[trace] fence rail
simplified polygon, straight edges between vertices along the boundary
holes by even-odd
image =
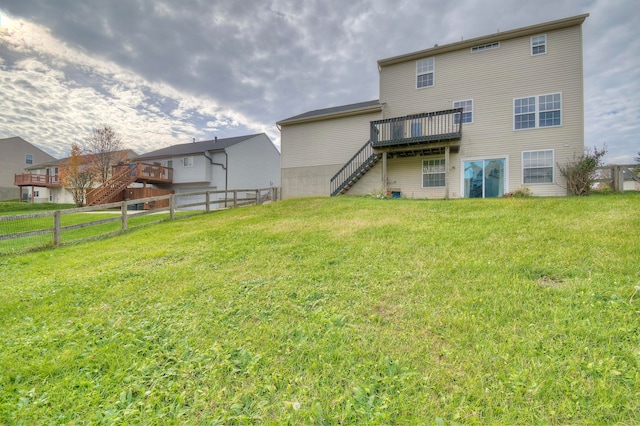
[[[627,190],[637,190],[640,186],[640,167],[636,164],[634,165],[610,165],[598,167],[596,170],[596,184],[602,188],[609,188],[617,192],[621,192]]]
[[[130,229],[153,224],[166,220],[173,220],[221,209],[262,204],[267,201],[277,201],[279,196],[279,188],[272,188],[190,192],[135,199],[95,206],[25,214],[0,216],[0,254],[19,253],[45,247],[56,246],[116,234]],[[137,210],[145,204],[156,203],[161,206],[163,200],[168,206],[150,210]]]

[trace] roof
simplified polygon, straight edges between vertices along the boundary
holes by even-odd
[[[297,124],[303,122],[314,121],[343,116],[348,116],[362,114],[370,112],[377,112],[382,110],[382,106],[377,99],[375,100],[362,102],[338,106],[310,111],[277,122],[278,125],[282,125]]]
[[[217,138],[213,140],[203,141],[174,145],[164,148],[146,153],[136,158],[138,160],[188,155],[196,154],[200,154],[211,151],[222,151],[229,147],[260,135],[264,135],[264,133],[256,134],[227,138]]]
[[[384,59],[378,61],[378,65],[381,67],[435,55],[457,50],[469,48],[480,45],[488,44],[505,40],[537,34],[549,31],[581,25],[589,15],[589,13],[547,22],[534,25],[483,36],[441,46],[436,45],[432,48]]]
[[[25,168],[25,170],[29,170],[40,169],[44,167],[57,166],[66,162],[70,157],[66,157],[61,159],[56,159],[47,162],[41,163]],[[123,150],[115,151],[114,154],[122,153],[127,158],[133,158],[138,155],[136,152],[130,149],[125,149]],[[88,162],[89,157],[95,154],[86,154],[81,156],[84,162]]]

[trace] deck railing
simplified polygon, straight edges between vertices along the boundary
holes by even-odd
[[[452,140],[461,138],[463,108],[453,109],[378,120],[371,122],[371,139],[374,148],[401,145],[408,145],[431,142]]]
[[[135,176],[139,180],[147,180],[160,183],[173,183],[173,168],[149,163],[139,163],[133,163],[121,165],[116,165],[112,167],[112,175],[116,175],[124,169],[130,170],[131,176]]]
[[[378,156],[374,151],[371,141],[367,141],[337,173],[330,179],[330,192],[331,196],[339,195],[343,190],[357,180],[378,161]]]
[[[57,175],[35,174],[29,173],[24,174],[14,174],[14,186],[27,186],[29,185],[46,187],[51,186],[61,186],[58,174]]]

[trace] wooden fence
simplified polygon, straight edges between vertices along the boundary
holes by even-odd
[[[58,246],[66,243],[92,239],[122,232],[134,228],[204,213],[214,210],[261,204],[279,199],[279,188],[272,188],[220,191],[206,191],[172,194],[71,209],[7,216],[0,216],[0,254],[18,253],[48,246]],[[145,205],[154,205],[159,207],[151,210],[143,210]],[[81,213],[95,213],[94,215]]]
[[[605,187],[617,192],[622,192],[626,190],[637,190],[640,186],[640,165],[637,164],[633,165],[612,165],[602,166],[597,168],[597,175],[596,184],[600,187]]]

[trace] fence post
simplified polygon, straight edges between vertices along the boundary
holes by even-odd
[[[54,212],[54,246],[59,246],[61,241],[61,210],[60,212],[59,210]]]
[[[237,206],[237,190],[234,190],[233,193],[234,194],[233,197],[233,208],[236,208]]]
[[[210,212],[210,193],[208,190],[205,195],[206,199],[206,209],[205,207],[206,213],[208,213]]]
[[[121,230],[126,232],[128,224],[127,222],[128,218],[127,213],[127,203],[126,201],[122,201],[121,206],[121,216],[122,214],[121,221]]]
[[[171,194],[169,199],[170,203],[170,220],[174,220],[175,218],[175,194]]]
[[[260,203],[260,191],[258,190],[256,190],[256,205],[259,205]]]

